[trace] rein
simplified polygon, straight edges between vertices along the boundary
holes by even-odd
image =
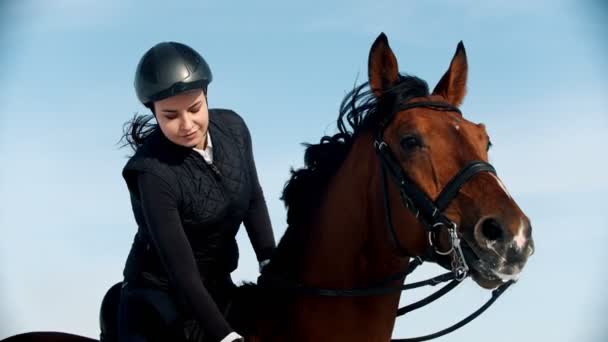
[[[397,310],[396,318],[429,304],[440,298],[455,288],[469,276],[469,268],[463,254],[460,237],[457,232],[457,224],[444,215],[443,211],[456,196],[463,185],[480,172],[497,173],[492,165],[483,161],[473,161],[463,167],[444,187],[435,201],[431,200],[405,173],[388,145],[383,139],[383,132],[394,116],[389,116],[380,123],[378,132],[373,144],[380,160],[383,197],[386,224],[392,244],[399,255],[403,257],[409,257],[404,248],[400,245],[392,222],[386,173],[388,173],[397,185],[403,205],[408,208],[423,225],[428,234],[430,248],[424,258],[433,261],[435,253],[442,256],[451,256],[451,271],[423,281],[397,286],[386,286],[397,280],[403,283],[406,277],[424,262],[422,257],[415,257],[406,270],[399,272],[369,286],[361,288],[337,289],[308,287],[267,272],[262,273],[257,281],[260,286],[293,292],[299,294],[332,297],[353,297],[385,295],[426,286],[433,286],[450,281],[431,295]],[[418,342],[430,340],[450,333],[471,322],[491,306],[515,281],[511,280],[493,290],[491,298],[477,310],[452,326],[432,334],[413,338],[393,339],[390,342]],[[418,107],[425,107],[441,111],[454,111],[462,114],[458,108],[444,102],[426,101],[405,104],[399,107],[398,112]],[[432,239],[442,229],[446,229],[450,237],[451,247],[445,251],[438,250]]]

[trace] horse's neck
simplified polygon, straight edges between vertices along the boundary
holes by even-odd
[[[404,269],[409,261],[398,256],[391,247],[384,220],[384,211],[379,180],[379,165],[372,147],[371,136],[360,136],[353,145],[349,154],[332,179],[313,219],[300,222],[300,226],[290,228],[281,241],[279,250],[284,252],[287,257],[273,262],[269,267],[274,267],[282,273],[288,273],[298,282],[307,287],[336,288],[344,289],[369,286],[373,283]],[[320,296],[295,296],[281,303],[281,310],[268,323],[268,329],[262,331],[261,339],[265,341],[349,341],[353,342],[386,341],[390,339],[400,295],[400,293],[378,296],[329,298]]]
[[[329,184],[326,195],[309,227],[301,227],[309,232],[305,245],[301,268],[300,282],[307,286],[327,288],[346,288],[365,287],[401,270],[407,266],[407,260],[396,255],[390,245],[384,223],[381,194],[376,187],[378,183],[378,162],[371,146],[371,138],[360,137],[355,143],[346,159]],[[364,341],[376,340],[379,336],[383,341],[390,338],[400,294],[391,295],[333,299],[317,297],[298,298],[296,310],[303,319],[297,319],[293,324],[298,327],[298,333],[306,335],[302,340],[337,340]],[[321,337],[314,331],[322,331]]]
[[[360,136],[352,147],[351,151],[329,184],[325,197],[320,206],[316,219],[308,229],[310,230],[309,246],[306,250],[304,279],[328,286],[348,287],[364,285],[401,269],[407,261],[397,256],[390,243],[385,226],[383,205],[379,181],[379,166],[377,157],[372,148],[371,136]]]

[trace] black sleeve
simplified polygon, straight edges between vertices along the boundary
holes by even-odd
[[[258,262],[270,258],[275,247],[275,241],[272,228],[266,203],[262,189],[260,185],[253,155],[251,137],[246,125],[245,128],[245,138],[248,167],[251,175],[252,185],[253,189],[248,211],[244,220],[244,224],[256,255]]]
[[[215,341],[219,341],[233,331],[226,321],[204,285],[197,267],[191,247],[182,226],[177,203],[177,198],[168,183],[159,176],[145,172],[138,175],[138,184],[143,213],[153,243],[159,255],[171,283],[183,297],[186,303],[190,303],[192,311],[206,333]]]

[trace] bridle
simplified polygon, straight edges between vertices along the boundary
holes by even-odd
[[[451,256],[451,274],[452,282],[432,295],[418,302],[399,309],[396,316],[399,316],[428,304],[449,292],[469,276],[469,268],[465,259],[460,238],[457,231],[457,224],[444,215],[444,211],[452,200],[458,195],[460,188],[476,175],[481,172],[489,172],[496,175],[496,169],[490,164],[484,161],[471,161],[459,171],[453,177],[445,186],[433,202],[405,173],[388,145],[383,139],[384,131],[394,116],[390,116],[380,123],[378,131],[374,141],[374,146],[380,161],[386,225],[391,239],[398,254],[404,256],[409,255],[398,241],[395,229],[392,223],[386,174],[387,170],[398,188],[403,205],[409,209],[422,224],[427,232],[430,250],[426,254],[426,259],[433,260],[435,254],[442,256]],[[463,326],[474,319],[489,307],[513,282],[509,281],[493,291],[492,297],[486,304],[463,320],[448,328],[436,333],[415,338],[401,339],[393,339],[392,342],[405,342],[426,341],[449,333]],[[422,107],[440,111],[453,111],[462,115],[460,109],[450,104],[434,101],[423,101],[403,104],[395,112],[408,110],[413,108]],[[433,237],[443,229],[447,230],[450,242],[449,250],[443,251],[439,250],[433,241]],[[422,258],[416,260],[415,268],[422,263]]]
[[[451,255],[452,259],[451,268],[455,278],[460,281],[467,277],[469,269],[463,254],[460,239],[457,233],[457,224],[444,215],[443,212],[449,204],[457,195],[461,187],[479,172],[489,172],[496,175],[494,167],[489,163],[482,161],[472,161],[460,170],[443,188],[435,201],[431,200],[405,173],[388,145],[383,139],[384,131],[392,119],[392,115],[380,123],[374,143],[375,149],[380,159],[382,187],[383,187],[386,224],[394,247],[401,256],[411,255],[399,244],[391,218],[389,198],[386,177],[387,170],[392,177],[399,190],[403,205],[413,212],[415,216],[424,226],[428,234],[429,246],[433,249],[430,253],[426,253],[428,257],[432,258],[433,253],[443,256]],[[403,111],[418,107],[424,107],[442,111],[454,111],[461,114],[460,109],[447,103],[430,101],[409,103],[399,107],[397,111]],[[433,237],[443,229],[447,229],[450,239],[450,248],[446,251],[440,251],[433,242]]]
[[[390,276],[365,288],[339,289],[317,288],[309,287],[285,279],[277,275],[265,271],[258,279],[258,285],[266,287],[294,292],[299,294],[338,297],[350,297],[383,295],[416,288],[428,285],[433,286],[444,282],[451,281],[436,292],[419,301],[398,309],[396,316],[400,316],[431,303],[449,292],[469,276],[469,268],[465,259],[456,223],[444,215],[444,211],[452,200],[458,195],[460,188],[478,173],[485,172],[496,174],[494,167],[485,161],[472,161],[463,167],[446,185],[434,201],[427,196],[405,173],[388,145],[383,139],[384,131],[395,115],[390,115],[381,122],[373,143],[374,148],[380,160],[384,208],[386,225],[394,247],[400,256],[409,258],[410,254],[400,245],[391,217],[391,211],[386,176],[387,170],[398,188],[403,205],[409,208],[428,233],[429,249],[423,257],[416,257],[408,265],[407,269]],[[436,261],[435,255],[451,256],[451,271],[427,280],[395,287],[388,285],[397,280],[403,282],[406,276],[411,273],[426,260]],[[417,342],[430,340],[447,334],[465,325],[477,317],[493,304],[498,298],[515,281],[511,280],[493,290],[491,298],[480,308],[459,322],[447,328],[435,333],[414,338],[392,339],[391,342]],[[420,107],[441,111],[461,112],[458,108],[448,103],[432,101],[406,103],[400,106],[393,113]],[[443,229],[447,230],[450,242],[448,250],[443,251],[438,248],[433,239]]]

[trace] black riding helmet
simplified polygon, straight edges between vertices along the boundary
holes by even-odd
[[[189,90],[201,88],[206,93],[208,84],[212,81],[212,74],[208,65],[199,53],[185,44],[174,42],[161,42],[148,50],[139,61],[136,71],[134,84],[137,95],[142,104],[151,108],[152,101],[157,101]]]

